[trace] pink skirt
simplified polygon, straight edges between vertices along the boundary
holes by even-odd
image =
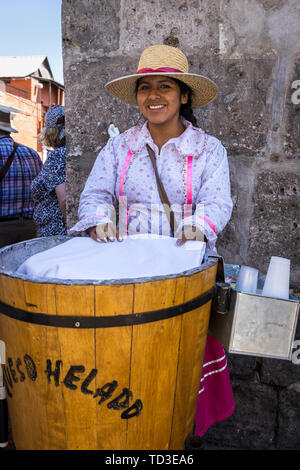
[[[226,419],[234,412],[235,405],[226,358],[224,350],[219,341],[212,335],[208,335],[203,365],[202,376],[200,383],[195,420],[195,435],[203,436],[209,427],[216,423]]]

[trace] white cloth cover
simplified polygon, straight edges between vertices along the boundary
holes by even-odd
[[[75,237],[61,244],[32,256],[22,263],[17,272],[28,276],[35,277],[55,278],[69,280],[99,280],[126,279],[144,277],[150,277],[175,274],[198,267],[201,263],[205,252],[205,243],[197,241],[187,241],[182,247],[176,246],[176,239],[169,237],[161,237],[145,234],[126,237],[121,243],[117,241],[104,243],[95,241],[88,237]]]

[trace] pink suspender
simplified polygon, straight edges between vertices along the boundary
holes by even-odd
[[[188,156],[186,160],[186,208],[184,216],[186,217],[191,214],[192,202],[192,168],[193,156]]]
[[[123,196],[123,188],[125,176],[127,170],[132,156],[132,153],[130,149],[129,150],[126,157],[124,165],[122,169],[120,177],[119,190],[119,198],[120,198],[122,203],[124,203]]]
[[[188,156],[187,159],[187,204],[190,205],[192,204],[192,164],[193,158],[192,156]]]
[[[187,209],[185,213],[185,216],[189,215],[191,210],[192,204],[192,166],[193,156],[189,156],[187,157],[186,168],[186,189],[187,205]],[[216,234],[216,230],[214,225],[208,218],[204,217],[198,215],[198,217],[204,220],[210,227],[213,231]]]
[[[127,171],[130,161],[132,157],[132,153],[130,149],[129,150],[126,157],[124,165],[122,169],[120,177],[119,190],[119,198],[124,205],[123,193],[123,189],[126,171]],[[128,235],[128,225],[129,213],[129,209],[127,206],[126,217],[126,232]]]

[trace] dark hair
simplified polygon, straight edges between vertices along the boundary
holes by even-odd
[[[197,127],[198,125],[196,117],[194,115],[192,105],[191,106],[193,92],[191,88],[187,85],[178,79],[172,78],[179,86],[181,95],[188,93],[188,100],[186,104],[182,104],[179,111],[180,115],[190,122],[191,122],[193,126]]]
[[[191,122],[193,126],[198,127],[197,119],[194,115],[193,110],[191,105],[193,92],[191,88],[187,85],[181,81],[177,79],[172,77],[167,77],[175,81],[178,85],[180,89],[180,94],[182,95],[187,93],[188,95],[188,100],[186,104],[182,104],[180,107],[179,114],[184,118],[190,122]],[[139,78],[136,82],[135,94],[137,94],[140,79]]]

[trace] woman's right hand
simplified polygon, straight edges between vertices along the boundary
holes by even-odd
[[[116,239],[119,241],[123,241],[121,235],[120,237],[119,230],[114,228],[116,227],[111,223],[107,223],[105,224],[99,224],[99,225],[88,228],[86,231],[91,238],[95,241],[97,242],[102,241],[102,242],[113,241]]]

